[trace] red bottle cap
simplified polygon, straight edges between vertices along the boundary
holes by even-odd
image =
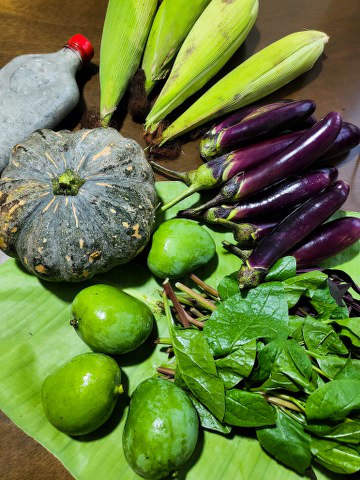
[[[79,53],[83,62],[85,63],[89,62],[92,58],[94,54],[94,50],[92,45],[90,41],[84,36],[80,34],[75,34],[67,41],[66,46]]]

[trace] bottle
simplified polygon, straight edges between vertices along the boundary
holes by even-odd
[[[75,77],[77,70],[85,63],[91,60],[94,52],[91,43],[83,35],[77,34],[69,39],[64,48],[54,53],[46,54],[28,54],[19,56],[13,59],[0,70],[0,175],[8,163],[12,147],[21,141],[34,131],[41,128],[54,128],[62,119],[66,117],[79,101],[80,93]]]

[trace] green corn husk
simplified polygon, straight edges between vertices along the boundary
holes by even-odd
[[[197,20],[180,49],[175,61],[169,77],[146,120],[146,128],[152,132],[156,129],[160,121],[199,89],[219,71],[245,40],[256,19],[258,11],[258,0],[240,0],[234,1],[212,0]]]
[[[108,125],[112,115],[125,92],[129,83],[139,66],[148,35],[157,6],[157,0],[109,0],[102,34],[100,50],[100,117],[103,127]]]
[[[173,60],[184,40],[201,13],[208,4],[210,0],[177,0],[163,0],[155,16],[146,45],[141,67],[144,71],[146,76],[145,87],[146,93],[149,94],[157,81],[166,78],[170,71]]]
[[[258,52],[221,79],[192,105],[163,132],[161,144],[169,140],[177,137],[211,120],[252,103],[268,95],[291,81],[311,68],[322,53],[325,45],[329,38],[325,33],[317,31],[303,31],[291,34],[277,41]]]

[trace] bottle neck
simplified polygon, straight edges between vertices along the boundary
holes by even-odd
[[[75,74],[81,67],[83,63],[80,55],[77,51],[72,49],[67,46],[65,46],[59,51],[58,52],[60,60],[61,61],[65,64],[70,71]]]

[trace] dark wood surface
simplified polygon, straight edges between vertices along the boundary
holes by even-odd
[[[323,56],[311,71],[274,94],[268,99],[293,98],[301,99],[310,98],[316,101],[318,118],[333,110],[339,111],[345,120],[360,125],[360,98],[359,94],[360,54],[360,0],[348,0],[341,2],[335,0],[261,0],[258,20],[246,41],[225,69],[230,68],[268,44],[290,33],[305,29],[316,29],[326,32],[330,37]],[[67,39],[75,33],[84,33],[94,45],[95,53],[92,63],[79,74],[79,80],[82,90],[82,100],[80,106],[63,124],[64,128],[77,128],[85,107],[98,109],[99,99],[98,72],[100,39],[107,1],[103,0],[62,0],[0,0],[0,68],[15,56],[26,53],[49,52],[59,50]],[[6,480],[69,480],[73,478],[54,457],[34,441],[19,430],[4,414],[0,414],[0,478]],[[339,177],[351,185],[351,193],[345,205],[346,210],[360,211],[360,200],[359,147],[337,162],[340,172]],[[185,144],[179,159],[171,162],[171,168],[186,170],[201,164],[198,152],[198,142],[193,141]],[[121,134],[137,139],[143,146],[141,125],[133,123],[127,116],[121,127]]]

